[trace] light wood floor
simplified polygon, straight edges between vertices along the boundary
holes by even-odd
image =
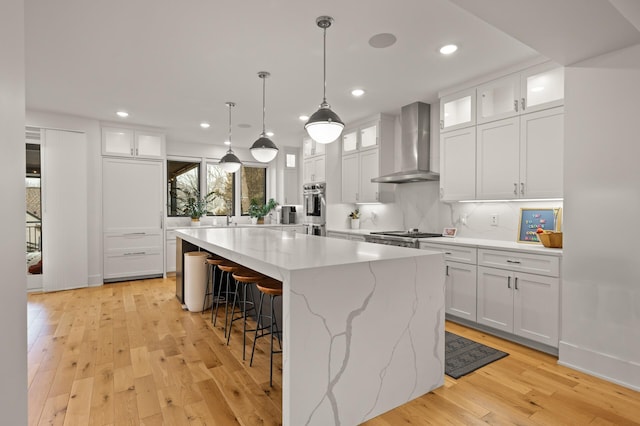
[[[267,338],[260,342],[253,368],[241,359],[241,335],[235,332],[230,346],[224,345],[222,329],[211,327],[209,311],[204,315],[182,311],[174,295],[175,281],[170,278],[111,284],[100,287],[45,294],[29,294],[28,301],[29,424],[108,425],[258,425],[281,424],[281,363],[278,355],[273,389],[268,386]],[[445,424],[627,425],[640,424],[640,394],[635,392],[557,365],[556,358],[447,322],[447,330],[508,352],[509,356],[457,380],[445,376],[445,386],[366,423],[370,426]]]

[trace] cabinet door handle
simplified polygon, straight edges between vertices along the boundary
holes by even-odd
[[[453,254],[451,253],[453,252],[444,252],[444,254],[449,255]]]
[[[442,186],[440,189],[440,198],[443,198],[444,194],[444,190]]]
[[[522,111],[525,111],[526,105],[526,101],[524,97],[522,98],[521,99],[521,107]]]
[[[440,129],[444,129],[444,120],[440,120]]]
[[[518,193],[518,184],[514,182],[514,192],[513,190],[514,195],[517,195]]]
[[[378,201],[379,201],[379,194],[377,191],[375,194],[375,200]]]
[[[136,148],[135,151],[135,155],[138,156],[139,155],[138,150],[138,148]]]
[[[525,184],[522,182],[520,183],[521,187],[520,191],[521,195],[524,195],[524,188]]]
[[[135,155],[134,154],[134,149],[132,148],[130,149],[131,153],[131,156]]]
[[[138,255],[143,255],[147,253],[143,251],[144,252],[136,252],[124,253],[125,256]]]
[[[511,288],[511,276],[508,276],[508,280],[507,285],[510,290]]]
[[[146,233],[144,232],[134,232],[132,233],[127,233],[123,235],[126,236],[131,236],[142,235],[146,235]]]
[[[446,265],[446,271],[445,275],[448,276],[449,276],[449,265]]]
[[[517,112],[518,112],[518,100],[516,100],[518,99],[514,100],[514,111]]]
[[[507,259],[507,263],[516,264],[520,264],[521,262],[522,261],[516,260]]]
[[[515,290],[518,290],[518,279],[516,276],[514,280]]]

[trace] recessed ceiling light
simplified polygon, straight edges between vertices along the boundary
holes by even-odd
[[[119,117],[124,118],[128,117],[130,115],[125,111],[117,111],[116,113]]]
[[[440,50],[439,50],[441,54],[448,55],[454,53],[458,49],[457,45],[451,44],[441,47]]]
[[[232,143],[228,140],[225,140],[224,143],[225,145],[229,145]]]
[[[353,96],[358,97],[362,96],[365,92],[363,89],[353,89],[351,93]]]
[[[266,131],[266,136],[271,137],[275,136],[274,135],[274,132],[270,131],[268,131],[267,133]]]
[[[206,122],[202,122],[201,124],[200,122],[200,127],[204,129],[206,129],[210,127],[210,124]]]
[[[394,34],[388,33],[382,33],[372,36],[369,40],[369,45],[375,48],[386,48],[391,46],[396,43],[397,39]]]
[[[309,116],[305,115],[300,115],[299,118],[301,121],[307,121],[309,118]]]

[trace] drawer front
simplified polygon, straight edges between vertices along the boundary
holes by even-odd
[[[176,231],[174,230],[167,230],[166,233],[166,239],[168,240],[175,241],[176,237]]]
[[[477,253],[478,249],[471,247],[450,245],[429,243],[420,242],[420,249],[425,249],[437,251],[444,253],[445,260],[472,264],[476,264],[477,260]]]
[[[478,249],[478,265],[482,266],[498,268],[556,277],[559,277],[559,257],[551,256],[496,250]]]
[[[106,253],[104,259],[104,278],[107,279],[131,277],[161,274],[163,273],[163,259],[162,250],[149,250],[145,251],[141,250],[136,252],[132,251],[123,253],[116,252]]]
[[[162,247],[163,243],[161,233],[135,232],[130,233],[120,234],[110,234],[108,233],[104,235],[104,246],[105,252],[110,250],[127,249],[147,247]]]

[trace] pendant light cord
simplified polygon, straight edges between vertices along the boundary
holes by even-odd
[[[229,150],[231,150],[231,136],[232,132],[231,119],[231,109],[233,105],[231,102],[227,104],[229,108],[229,126],[228,130],[229,140]]]
[[[265,130],[265,120],[266,112],[265,99],[266,75],[261,76],[261,77],[263,81],[263,106],[262,123],[263,125],[262,130],[262,134],[263,138],[266,135]]]
[[[326,104],[326,31],[327,33],[326,28],[327,27],[323,28],[323,65],[324,63],[323,70],[323,77],[324,81],[323,88],[323,104]]]

